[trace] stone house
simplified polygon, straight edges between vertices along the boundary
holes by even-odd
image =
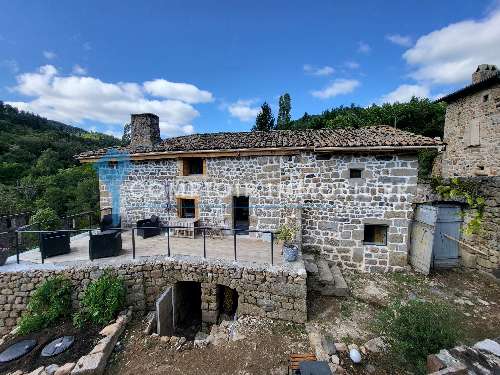
[[[418,161],[417,152],[422,149],[440,149],[440,141],[385,126],[344,129],[196,134],[160,140],[159,118],[152,114],[135,114],[131,121],[131,145],[113,150],[117,153],[99,169],[101,207],[110,206],[109,181],[120,159],[127,159],[127,171],[119,176],[120,214],[124,225],[133,225],[138,220],[156,214],[165,223],[171,224],[183,219],[197,220],[198,225],[249,230],[278,230],[282,224],[294,225],[299,229],[297,239],[303,250],[321,253],[324,258],[335,262],[345,268],[367,271],[389,271],[399,269],[407,264],[409,226],[412,216],[412,203],[416,194]],[[77,155],[81,162],[97,162],[110,153],[109,148]]]
[[[441,175],[446,178],[457,176],[463,177],[472,176],[500,176],[500,75],[496,65],[482,64],[472,75],[472,84],[465,87],[438,100],[447,103],[444,133],[444,141],[446,148],[442,156]]]
[[[463,232],[459,246],[460,257],[464,266],[495,273],[500,277],[500,234],[498,230],[500,226],[500,72],[495,65],[483,64],[478,66],[472,77],[471,84],[438,100],[447,103],[444,131],[444,142],[447,147],[435,164],[435,170],[440,172],[441,176],[445,178],[456,177],[465,182],[471,182],[478,187],[478,194],[485,199],[485,203],[481,232],[467,237]],[[472,214],[471,210],[465,209],[464,214],[465,224],[469,220]]]

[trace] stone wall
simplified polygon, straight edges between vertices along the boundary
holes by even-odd
[[[500,125],[500,83],[490,88],[462,98],[448,105],[446,112],[444,135],[444,141],[447,145],[442,158],[442,165],[441,169],[443,177],[464,176],[500,176],[500,134],[498,130]]]
[[[189,197],[197,199],[200,225],[233,227],[232,196],[249,196],[250,212],[250,229],[275,231],[286,221],[301,227],[301,243],[305,249],[322,253],[326,259],[334,261],[346,268],[368,271],[381,271],[394,270],[406,265],[408,229],[412,213],[412,203],[416,190],[418,164],[416,155],[361,155],[339,154],[323,156],[309,152],[293,155],[267,156],[223,157],[206,159],[206,171],[204,175],[182,176],[179,160],[171,159],[132,162],[131,169],[121,186],[121,214],[123,223],[130,225],[143,218],[156,214],[165,222],[176,216],[176,197]],[[365,224],[382,224],[388,226],[388,240],[386,246],[363,245],[363,229]],[[105,185],[101,183],[101,207],[109,207],[110,199]],[[349,168],[363,169],[361,178],[349,178]]]
[[[214,323],[217,316],[216,285],[224,285],[234,289],[239,293],[237,315],[247,314],[304,323],[307,319],[306,300],[306,273],[302,262],[297,263],[292,267],[271,267],[249,266],[236,263],[219,261],[215,262],[192,257],[170,258],[159,257],[132,261],[119,265],[79,265],[69,266],[59,269],[42,265],[37,269],[24,272],[0,272],[0,335],[12,330],[25,310],[30,297],[38,285],[46,279],[55,275],[62,275],[70,279],[73,285],[73,294],[72,299],[74,308],[78,308],[84,290],[90,282],[100,276],[105,268],[110,268],[114,272],[124,278],[127,289],[127,304],[134,306],[134,311],[145,311],[154,310],[155,301],[168,287],[173,285],[178,281],[195,281],[201,283],[203,320],[208,323]]]

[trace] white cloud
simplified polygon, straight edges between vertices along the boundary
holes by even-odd
[[[171,82],[164,79],[154,79],[156,80],[144,82],[144,87],[146,91],[153,96],[180,100],[189,103],[204,103],[213,101],[213,95],[209,91],[201,90],[192,84]]]
[[[358,62],[354,61],[347,61],[343,64],[349,69],[357,69],[361,66],[360,65]]]
[[[359,42],[358,43],[358,52],[360,53],[367,54],[371,52],[371,47],[366,43],[362,41],[361,41]]]
[[[359,80],[350,79],[337,79],[323,89],[321,90],[313,91],[312,94],[315,97],[322,99],[326,99],[331,98],[336,96],[353,92],[360,84]]]
[[[412,44],[412,40],[410,36],[404,36],[400,34],[388,34],[390,35],[386,35],[386,39],[392,43],[400,46],[407,47],[411,46]]]
[[[46,59],[51,60],[57,57],[56,53],[52,51],[43,51],[43,55]]]
[[[165,99],[159,100],[149,97],[142,84],[127,82],[109,83],[93,77],[69,76],[62,76],[53,65],[46,65],[41,67],[35,72],[21,74],[17,76],[17,84],[13,89],[20,94],[34,98],[30,101],[8,103],[24,110],[34,112],[51,119],[72,123],[81,123],[85,121],[95,121],[122,127],[124,123],[130,121],[130,113],[144,113],[148,112],[157,114],[162,122],[163,135],[168,136],[193,132],[192,120],[199,116],[199,112],[189,103],[176,99]]]
[[[479,64],[487,63],[500,65],[500,11],[498,9],[482,20],[467,20],[452,24],[423,36],[418,39],[415,46],[405,52],[403,57],[409,65],[413,66],[414,70],[410,76],[419,81],[423,81],[433,84],[454,84],[469,81],[472,73]]]
[[[429,87],[416,84],[415,85],[403,84],[398,87],[393,91],[385,95],[380,99],[380,103],[391,103],[400,102],[400,103],[409,101],[413,96],[424,98],[430,96],[430,91]]]
[[[319,76],[327,76],[333,74],[336,70],[330,66],[317,67],[309,64],[305,64],[303,67],[304,72],[308,74]]]
[[[260,107],[251,106],[257,101],[255,99],[245,100],[241,99],[237,101],[228,105],[227,108],[231,116],[237,118],[243,122],[247,122],[255,119],[260,110]]]
[[[73,74],[79,75],[83,75],[87,74],[87,69],[77,64],[73,66],[72,70]]]

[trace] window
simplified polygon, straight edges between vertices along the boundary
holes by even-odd
[[[478,118],[475,118],[470,121],[466,130],[466,145],[470,147],[477,146],[481,145],[480,144],[480,123]]]
[[[322,154],[317,154],[316,157],[317,160],[330,160],[332,156],[332,154],[326,153],[320,153]]]
[[[183,160],[183,174],[184,176],[193,175],[199,175],[204,174],[204,160],[201,158],[186,158],[184,159]]]
[[[189,199],[181,198],[179,199],[178,200],[178,216],[181,218],[195,218],[196,216],[196,210],[195,199]]]
[[[116,160],[111,160],[106,164],[108,164],[108,168],[112,169],[116,169],[118,166],[118,161]]]
[[[362,178],[362,171],[364,170],[357,168],[352,168],[350,169],[349,170],[349,177],[352,179],[358,178]]]
[[[364,241],[363,239],[364,244],[383,245],[387,245],[387,225],[381,225],[365,224],[364,229]]]

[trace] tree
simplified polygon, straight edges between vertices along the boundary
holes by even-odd
[[[291,118],[290,114],[291,108],[291,99],[289,93],[284,93],[286,94],[281,95],[279,99],[279,111],[277,121],[277,128],[280,129],[287,129],[289,125]]]
[[[123,145],[125,146],[130,144],[131,140],[131,125],[132,124],[128,123],[124,125],[124,130],[123,135],[121,140]]]
[[[271,108],[267,102],[264,102],[261,107],[261,109],[256,118],[256,122],[251,131],[270,131],[275,129],[275,120]]]

